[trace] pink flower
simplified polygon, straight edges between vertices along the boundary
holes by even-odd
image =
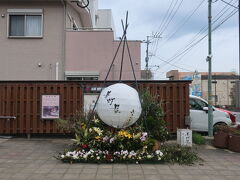
[[[112,143],[113,143],[114,139],[115,138],[111,138],[109,142]]]
[[[104,137],[103,138],[103,142],[106,142],[110,139],[108,138],[110,137],[106,136]]]

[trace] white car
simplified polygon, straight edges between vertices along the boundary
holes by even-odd
[[[203,99],[199,97],[190,95],[190,103],[189,101],[190,107],[190,128],[194,131],[198,131],[207,132],[208,130],[208,102]],[[222,124],[231,125],[232,123],[229,114],[218,109],[213,106],[213,127],[218,124]]]

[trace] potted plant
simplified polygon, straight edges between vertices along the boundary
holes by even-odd
[[[213,144],[215,147],[222,148],[228,148],[229,134],[229,126],[228,126],[224,124],[219,124],[214,127],[214,137]]]
[[[229,145],[228,149],[235,152],[240,152],[240,125],[236,126],[238,127],[231,128],[229,135]]]

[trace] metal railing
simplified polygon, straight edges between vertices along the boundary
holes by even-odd
[[[86,27],[82,27],[78,28],[66,28],[66,31],[113,31],[113,29],[111,28],[100,28]]]

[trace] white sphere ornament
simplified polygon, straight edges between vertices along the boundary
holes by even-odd
[[[125,128],[132,125],[133,124],[139,119],[142,110],[140,101],[138,93],[135,89],[125,84],[121,83],[117,83],[117,84],[112,85],[102,90],[97,103],[96,110],[99,116],[104,123],[115,128]]]

